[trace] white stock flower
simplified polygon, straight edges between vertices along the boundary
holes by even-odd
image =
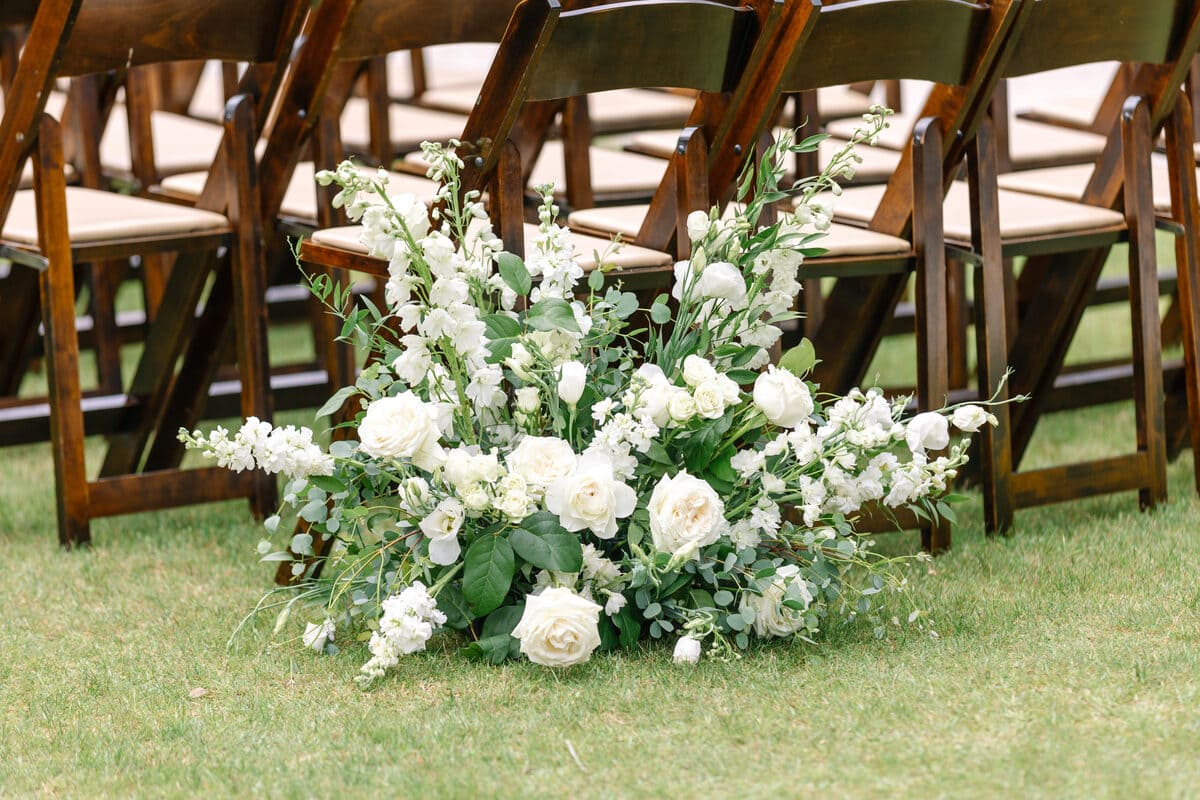
[[[558,378],[557,389],[560,399],[572,407],[577,404],[583,393],[585,386],[587,374],[586,368],[582,363],[571,361],[559,365],[557,369]]]
[[[303,645],[319,653],[324,652],[326,643],[334,640],[335,632],[335,626],[332,620],[327,619],[320,623],[308,623],[302,638]]]
[[[764,415],[769,422],[784,428],[795,428],[813,413],[814,405],[809,388],[803,381],[788,370],[769,366],[766,372],[760,374],[755,381],[753,392],[754,403]]]
[[[949,443],[948,420],[937,412],[926,412],[917,415],[908,422],[905,436],[908,447],[915,454],[923,454],[927,449],[936,451],[944,449]]]
[[[521,476],[530,486],[541,492],[556,481],[572,473],[577,465],[578,458],[567,441],[554,437],[527,436],[507,455],[506,462],[511,473]]]
[[[450,565],[456,562],[461,552],[461,546],[457,538],[465,517],[465,510],[462,502],[455,498],[445,498],[420,523],[419,528],[429,539],[429,552],[430,560],[439,565]]]
[[[958,429],[966,433],[974,433],[985,424],[997,425],[997,420],[994,416],[978,405],[966,405],[955,409],[951,417],[952,424]]]
[[[437,467],[446,457],[439,443],[440,433],[437,423],[437,408],[425,403],[409,390],[397,396],[381,398],[370,402],[358,431],[362,451],[375,458],[409,458],[417,468],[429,471]]]
[[[726,529],[723,503],[713,488],[706,482],[683,471],[672,477],[664,475],[655,487],[648,505],[651,536],[656,550],[682,556],[689,558],[697,558],[699,549],[716,541]]]
[[[576,594],[567,588],[557,587],[544,589],[540,594],[527,596],[522,618],[512,632],[512,636],[520,640],[520,649],[532,662],[543,666],[566,667],[585,662],[600,644],[600,638],[598,625],[601,606]]]
[[[760,596],[747,591],[742,593],[739,609],[751,609],[754,616],[753,630],[760,637],[781,637],[791,635],[805,627],[803,612],[783,605],[784,600],[796,600],[806,608],[812,602],[812,595],[804,579],[798,575],[799,569],[796,565],[787,565],[778,569],[775,578]]]
[[[619,613],[624,608],[627,603],[627,599],[622,594],[614,592],[608,596],[604,609],[606,615],[611,617]]]
[[[695,664],[700,660],[701,654],[701,642],[690,636],[683,636],[677,642],[673,654],[673,662],[677,664]]]
[[[611,539],[617,532],[617,519],[628,517],[636,507],[636,496],[633,489],[615,478],[611,461],[602,455],[588,453],[579,459],[575,469],[569,474],[556,480],[547,487],[545,499],[547,509],[558,516],[565,529],[573,532],[587,528],[600,539]]]

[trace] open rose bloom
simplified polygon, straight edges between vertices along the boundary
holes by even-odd
[[[800,290],[799,271],[829,224],[829,209],[816,201],[855,160],[853,147],[885,125],[881,111],[823,173],[784,190],[799,202],[760,236],[764,198],[781,196],[775,183],[786,158],[817,145],[785,137],[764,155],[757,182],[730,214],[695,212],[688,220],[693,256],[676,267],[659,297],[640,298],[621,289],[619,271],[583,273],[545,186],[540,231],[524,260],[503,251],[476,192],[461,193],[454,147],[425,146],[432,175],[444,181],[437,214],[347,165],[317,178],[341,186],[336,202],[363,224],[362,242],[390,266],[383,314],[335,309],[380,356],[318,413],[326,415],[348,402],[355,412],[352,435],[322,451],[310,432],[251,420],[238,432],[180,433],[188,445],[234,470],[257,468],[286,475],[285,506],[267,525],[281,539],[259,545],[265,561],[291,561],[298,586],[289,614],[310,626],[299,640],[319,652],[370,640],[362,680],[373,681],[440,632],[464,642],[466,655],[495,662],[519,656],[552,668],[582,664],[599,651],[631,647],[645,639],[666,640],[680,663],[736,655],[760,638],[811,640],[832,624],[874,614],[875,603],[902,584],[889,560],[873,555],[854,534],[853,523],[866,506],[913,507],[931,518],[946,508],[941,499],[966,457],[966,436],[992,420],[984,406],[953,407],[905,421],[906,400],[870,390],[824,399],[807,377],[813,358],[808,343],[772,359]],[[318,282],[313,291],[327,301],[332,287]]]

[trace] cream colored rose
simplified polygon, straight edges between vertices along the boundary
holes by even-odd
[[[789,371],[769,366],[766,372],[759,375],[754,384],[753,395],[754,402],[769,422],[784,428],[795,428],[813,413],[814,403],[808,386],[799,378]]]
[[[699,356],[690,355],[685,358],[683,365],[683,378],[687,385],[694,387],[698,386],[705,381],[717,377],[718,373],[710,362]]]
[[[545,500],[547,509],[558,516],[563,527],[570,532],[588,529],[598,538],[611,539],[617,532],[617,519],[628,517],[636,507],[636,496],[633,489],[615,478],[611,462],[605,456],[590,454],[580,458],[575,470],[550,484],[546,491]]]
[[[698,557],[699,549],[716,541],[727,528],[723,504],[720,498],[708,483],[683,471],[673,477],[664,475],[655,487],[648,506],[651,535],[655,548],[660,551],[692,558]]]
[[[759,636],[764,638],[789,636],[804,628],[804,612],[783,605],[784,599],[796,599],[806,607],[813,599],[806,582],[798,576],[799,568],[794,565],[786,565],[778,570],[774,580],[761,596],[748,592],[742,592],[739,609],[751,609],[754,617],[753,630]]]
[[[375,458],[409,458],[417,468],[429,471],[434,469],[444,461],[446,455],[439,443],[440,431],[436,423],[437,411],[409,390],[397,396],[381,398],[370,402],[358,431],[362,451]]]
[[[510,472],[522,477],[530,487],[542,492],[554,482],[570,474],[575,468],[578,462],[578,458],[567,441],[554,437],[525,436],[506,458]]]
[[[668,414],[671,420],[680,424],[686,423],[696,416],[697,412],[696,404],[690,392],[681,388],[674,388],[670,393],[667,405]]]
[[[739,395],[738,387],[734,382],[722,375],[717,375],[699,384],[693,391],[693,397],[696,409],[700,416],[709,419],[718,419],[723,415],[728,405],[736,403]]]
[[[602,609],[598,604],[577,595],[567,588],[558,587],[544,589],[540,594],[527,596],[525,608],[521,619],[511,635],[520,640],[520,649],[533,663],[553,667],[566,667],[585,662],[600,643],[598,620]]]

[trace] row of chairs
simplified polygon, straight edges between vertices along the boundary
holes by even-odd
[[[816,378],[833,392],[861,380],[912,275],[916,274],[917,406],[940,406],[950,394],[955,290],[973,264],[978,393],[990,395],[1011,363],[1015,388],[1035,396],[982,437],[983,482],[988,530],[1007,530],[1015,508],[1109,491],[1139,490],[1144,506],[1164,499],[1166,447],[1150,163],[1155,136],[1164,129],[1172,201],[1162,214],[1177,231],[1180,317],[1189,366],[1194,367],[1196,207],[1190,110],[1180,91],[1200,35],[1194,1],[1054,0],[998,0],[986,6],[956,0],[680,2],[528,2],[464,0],[440,5],[359,0],[324,0],[305,15],[307,3],[284,0],[264,4],[159,2],[143,8],[113,0],[40,0],[11,82],[0,139],[2,250],[15,264],[3,284],[8,329],[24,339],[0,353],[28,353],[41,297],[62,543],[86,543],[91,517],[248,495],[260,515],[274,503],[271,481],[208,470],[182,472],[173,431],[214,408],[209,394],[227,349],[236,349],[242,414],[266,417],[289,376],[270,374],[265,345],[267,264],[279,232],[311,234],[301,255],[313,268],[381,274],[385,266],[363,253],[356,234],[312,188],[311,170],[332,166],[343,154],[344,112],[363,73],[377,164],[393,162],[392,98],[386,90],[387,53],[458,41],[498,41],[496,55],[459,136],[479,146],[464,177],[468,188],[488,189],[506,246],[521,253],[525,237],[523,195],[542,153],[560,146],[579,252],[601,251],[613,232],[632,242],[619,256],[624,285],[652,291],[669,281],[671,263],[688,248],[682,222],[689,210],[726,202],[743,161],[772,130],[785,97],[798,97],[802,115],[818,89],[857,82],[924,80],[936,83],[886,184],[847,189],[824,257],[806,262],[806,279],[836,278],[813,336],[823,360]],[[154,171],[152,94],[129,66],[196,59],[250,62],[227,109],[213,168],[198,174],[141,172],[140,184],[175,203],[67,186],[59,123],[43,114],[57,77],[123,73],[133,163]],[[1129,239],[1138,443],[1134,456],[1026,472],[1015,472],[1110,246]],[[1129,105],[1101,126],[1104,144],[1082,195],[1069,200],[998,190],[995,138],[989,112],[1006,77],[1103,59],[1127,62]],[[657,171],[649,204],[596,207],[587,168],[594,120],[578,97],[597,92],[662,86],[692,91],[686,130]],[[83,399],[78,376],[74,263],[112,271],[134,250],[159,269],[161,290],[129,390]],[[85,423],[110,438],[99,481],[87,481],[81,453]],[[82,84],[76,117],[101,117],[116,93],[108,79]],[[331,345],[319,353],[325,387],[352,379],[356,356]],[[392,176],[393,188],[429,196],[434,190],[411,161]],[[1191,436],[1200,431],[1195,368],[1178,386],[1192,415]],[[924,528],[923,543],[933,551],[949,545],[945,522]],[[1030,257],[1017,282],[1004,266],[1016,254]],[[24,158],[34,161],[33,190],[19,189]],[[12,400],[13,416],[46,412]],[[159,254],[179,247],[172,263]]]

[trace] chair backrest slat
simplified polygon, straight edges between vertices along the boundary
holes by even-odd
[[[227,61],[267,62],[278,60],[282,47],[289,46],[296,14],[309,4],[289,0],[85,0],[70,35],[59,70],[60,76],[74,76],[119,69],[129,66],[206,58]]]
[[[1030,18],[1006,66],[1005,77],[1011,77],[1080,64],[1102,61],[1138,62],[1160,64],[1175,60],[1184,39],[1192,3],[1188,0],[1146,0],[1133,4],[1125,0],[1038,0],[1033,5]]]
[[[341,58],[349,60],[361,60],[385,55],[398,50],[409,50],[441,44],[500,42],[518,0],[439,0],[435,9],[421,2],[404,2],[397,0],[362,0],[343,34]]]
[[[550,100],[621,88],[658,87],[681,87],[717,92],[731,89],[747,47],[752,43],[753,10],[702,0],[677,0],[657,3],[627,2],[563,12],[529,82],[527,100]]]
[[[922,80],[960,86],[970,81],[974,50],[963,45],[979,41],[987,25],[989,10],[986,6],[961,0],[904,0],[900,2],[878,2],[874,0],[856,0],[822,7],[817,24],[806,45],[795,52],[781,84],[782,90],[789,92],[809,90],[844,83],[889,79]]]

